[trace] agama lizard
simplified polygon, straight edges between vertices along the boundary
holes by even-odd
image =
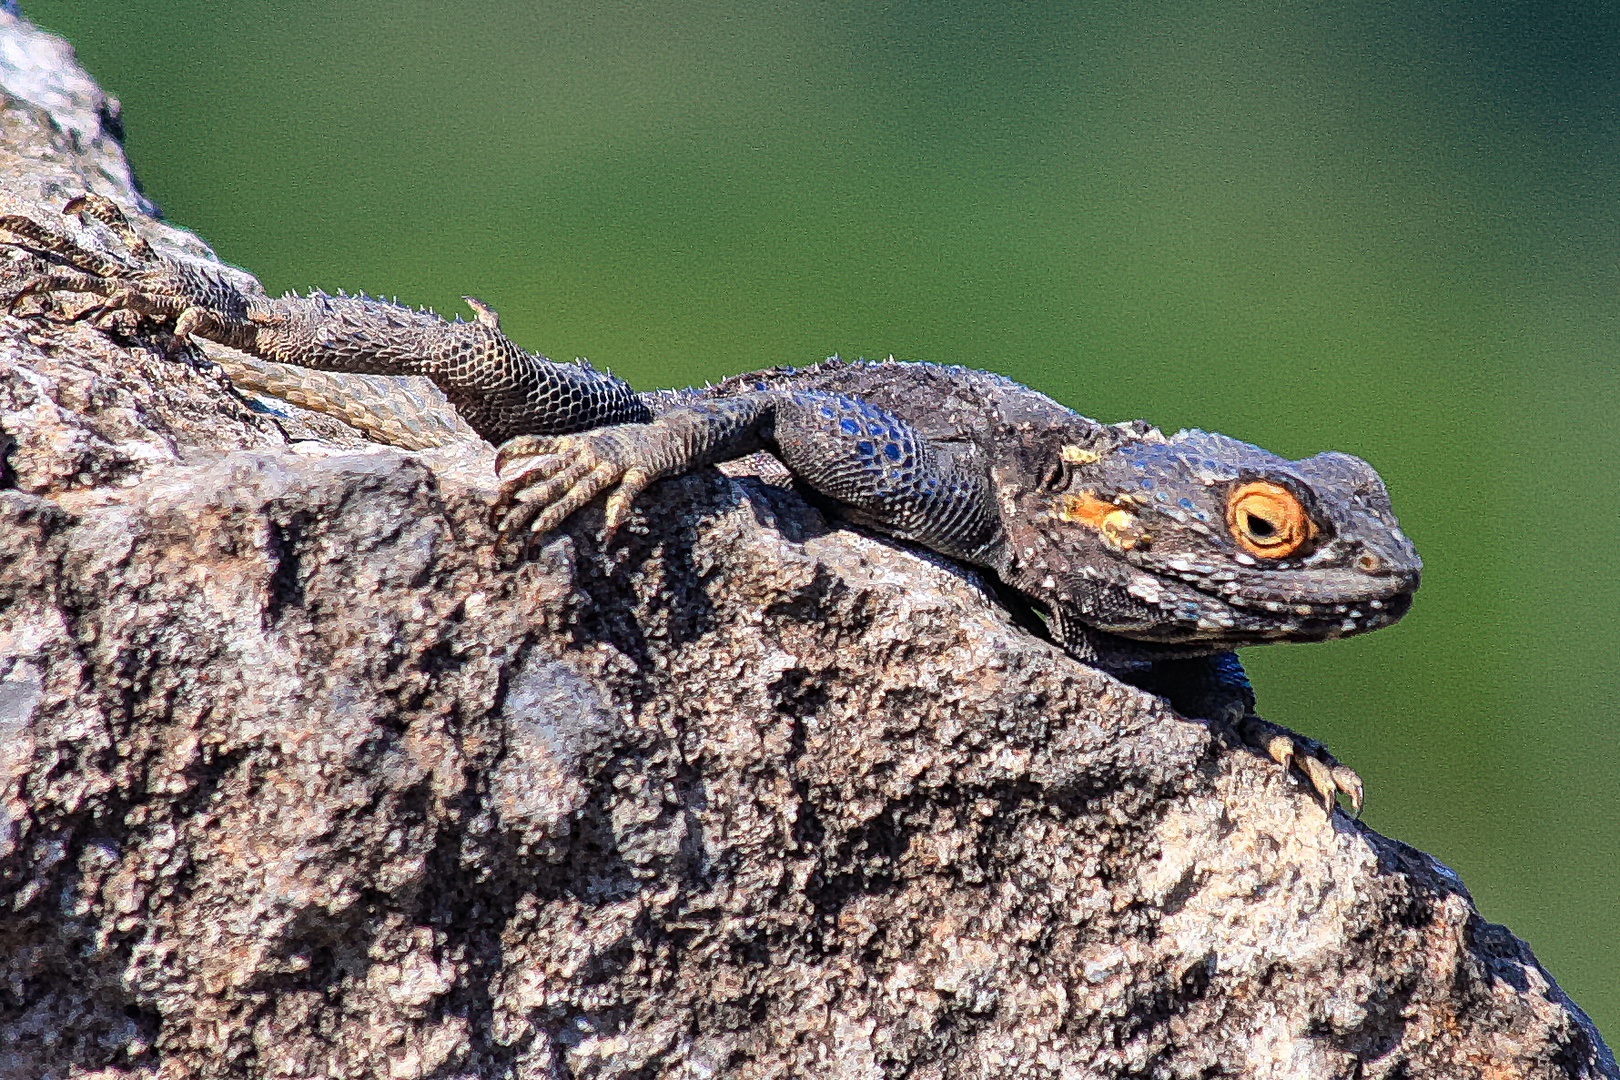
[[[477,318],[463,323],[366,296],[267,296],[211,263],[158,255],[110,202],[88,195],[68,203],[65,213],[96,219],[119,245],[93,251],[62,229],[19,214],[0,214],[0,239],[34,263],[30,281],[12,293],[88,293],[103,299],[85,314],[150,320],[277,364],[319,371],[427,376],[478,434],[497,445],[504,530],[549,532],[605,491],[608,535],[626,519],[637,496],[654,480],[764,450],[776,456],[813,498],[853,522],[984,569],[1041,615],[1048,634],[1074,657],[1168,696],[1184,714],[1233,724],[1246,740],[1302,772],[1329,810],[1338,791],[1361,807],[1361,781],[1316,743],[1254,717],[1252,692],[1231,650],[1244,645],[1334,639],[1389,625],[1406,613],[1419,580],[1420,560],[1397,524],[1381,477],[1363,460],[1333,451],[1293,462],[1227,436],[1193,430],[1166,435],[1145,422],[1102,425],[998,374],[926,363],[832,361],[741,375],[701,390],[638,392],[606,372],[525,352],[501,333],[494,312],[469,298]],[[298,403],[353,418],[355,410],[306,392]]]

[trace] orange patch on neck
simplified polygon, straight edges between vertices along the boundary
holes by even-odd
[[[1115,504],[1098,498],[1091,492],[1083,492],[1078,495],[1066,495],[1062,497],[1056,516],[1061,520],[1082,524],[1094,529],[1100,530],[1109,515],[1116,513],[1119,509]]]
[[[1116,547],[1125,550],[1148,546],[1152,539],[1142,528],[1137,516],[1130,511],[1097,497],[1092,492],[1083,492],[1078,495],[1064,495],[1054,513],[1061,520],[1083,525],[1097,532]]]

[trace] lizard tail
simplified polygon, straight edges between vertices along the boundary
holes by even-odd
[[[209,343],[204,347],[209,359],[218,364],[239,391],[268,396],[345,421],[371,439],[408,450],[423,450],[481,438],[460,417],[434,385],[424,378],[329,373],[262,360],[228,347]]]

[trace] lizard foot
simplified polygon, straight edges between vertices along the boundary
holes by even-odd
[[[639,494],[663,473],[647,450],[647,435],[655,424],[620,424],[574,435],[552,436],[520,436],[505,442],[497,452],[496,469],[503,485],[492,511],[498,531],[507,536],[527,529],[536,534],[548,533],[602,492],[611,489],[605,508],[605,537],[610,538],[622,524]]]
[[[116,204],[101,196],[85,194],[66,202],[62,215],[95,221],[111,235],[120,251],[102,252],[79,243],[67,231],[19,213],[0,213],[0,245],[23,252],[32,261],[25,278],[6,287],[4,297],[13,311],[26,296],[65,293],[88,294],[102,298],[100,302],[78,310],[72,317],[106,326],[120,321],[113,317],[122,311],[172,324],[178,340],[201,327],[217,327],[241,319],[241,294],[216,272],[200,263],[195,268],[160,256],[136,230]]]
[[[1297,734],[1283,727],[1251,715],[1237,722],[1235,726],[1238,734],[1247,745],[1265,754],[1285,769],[1291,769],[1302,775],[1330,816],[1339,795],[1344,794],[1359,817],[1364,801],[1364,786],[1359,776],[1351,769],[1338,762],[1320,742]]]
[[[153,258],[153,253],[116,206],[100,196],[84,195],[67,202],[63,209],[63,215],[88,215],[108,226],[133,258],[128,261],[83,247],[66,233],[21,214],[11,213],[0,214],[0,242],[29,254],[42,263],[33,277],[10,296],[13,305],[24,296],[50,292],[85,292],[108,297],[119,290],[118,282],[137,271],[136,260],[145,261]]]

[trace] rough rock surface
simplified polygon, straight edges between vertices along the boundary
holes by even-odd
[[[971,573],[823,520],[787,489],[710,470],[659,485],[610,550],[595,544],[592,513],[513,568],[498,564],[485,518],[492,457],[479,443],[422,453],[288,438],[286,425],[246,406],[204,363],[82,325],[0,318],[0,1077],[464,1076],[581,1077],[1616,1077],[1598,1034],[1515,937],[1480,919],[1457,877],[1427,856],[1318,806],[1284,772],[1015,627]],[[111,132],[84,119],[112,114],[53,40],[0,13],[4,191],[47,212],[85,186],[141,209]],[[200,252],[198,243],[150,221],[152,232]]]

